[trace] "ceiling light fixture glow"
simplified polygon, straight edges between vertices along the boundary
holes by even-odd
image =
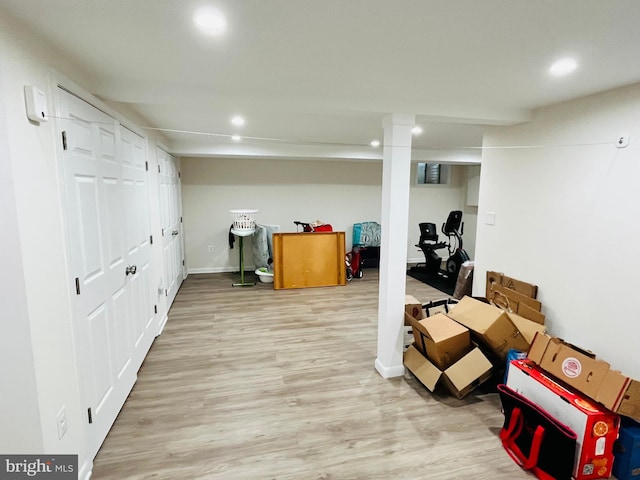
[[[370,142],[370,145],[373,147],[379,147],[380,145],[380,141],[376,140],[374,140]]]
[[[195,12],[193,19],[195,24],[203,33],[214,36],[218,36],[222,34],[226,31],[227,23],[225,16],[219,11],[211,7],[202,7]]]
[[[236,116],[231,119],[231,123],[235,126],[241,127],[239,126],[244,126],[245,122],[244,118],[240,116]]]
[[[416,135],[420,135],[423,131],[423,129],[422,128],[418,126],[414,126],[411,130],[412,134]]]
[[[231,140],[237,142],[241,140],[241,136],[237,135],[232,135],[231,138]]]
[[[573,58],[569,57],[565,57],[554,62],[549,69],[549,73],[554,76],[564,76],[569,74],[576,70],[577,66],[577,61]]]

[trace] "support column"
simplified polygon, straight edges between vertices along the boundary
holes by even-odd
[[[411,163],[411,129],[416,121],[414,115],[392,114],[383,119],[384,134],[383,161],[382,208],[381,217],[381,244],[378,312],[378,332],[377,355],[375,367],[382,377],[387,378],[404,375],[403,356],[403,347],[404,301],[406,285],[408,221]]]

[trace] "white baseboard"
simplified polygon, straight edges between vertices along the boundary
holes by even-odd
[[[205,267],[201,268],[188,268],[188,274],[201,274],[224,273],[233,273],[238,271],[238,267]],[[419,258],[411,258],[407,259],[407,266],[426,262],[424,257]],[[245,271],[251,271],[255,270],[254,266],[245,266]]]
[[[165,312],[160,322],[160,324],[156,337],[161,335],[164,328],[168,320],[168,314]]]
[[[425,258],[423,255],[422,257],[416,258],[408,258],[407,260],[407,264],[414,264],[423,263],[425,262]]]
[[[399,365],[387,367],[382,364],[378,358],[376,358],[375,363],[375,367],[379,374],[384,378],[390,378],[402,376],[405,374],[405,368],[403,365]]]
[[[206,267],[202,268],[188,268],[188,274],[200,274],[223,273],[231,273],[238,272],[238,267]],[[255,267],[251,265],[245,265],[245,271],[254,271]]]
[[[78,473],[78,477],[76,477],[80,480],[88,480],[91,478],[92,474],[93,463],[91,460],[87,460],[83,462],[83,463],[79,468]]]

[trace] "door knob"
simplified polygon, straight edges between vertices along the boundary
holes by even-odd
[[[127,266],[125,270],[126,275],[132,274],[130,275],[132,275],[136,273],[137,267],[136,265],[129,265],[131,266]]]
[[[179,232],[177,230],[173,230],[175,231],[172,231],[172,235],[174,236],[178,235]]]

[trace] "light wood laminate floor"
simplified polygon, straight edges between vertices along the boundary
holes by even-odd
[[[498,395],[487,389],[474,392],[461,401],[440,390],[432,395],[408,371],[402,378],[384,379],[374,369],[377,338],[377,269],[365,269],[363,278],[351,281],[347,286],[274,291],[268,283],[250,287],[231,287],[238,274],[190,275],[183,284],[172,307],[163,334],[157,338],[140,370],[135,386],[94,462],[93,480],[115,479],[310,480],[508,479],[535,478],[519,469],[503,450],[497,435],[503,421]],[[406,290],[423,302],[447,296],[409,277]]]

